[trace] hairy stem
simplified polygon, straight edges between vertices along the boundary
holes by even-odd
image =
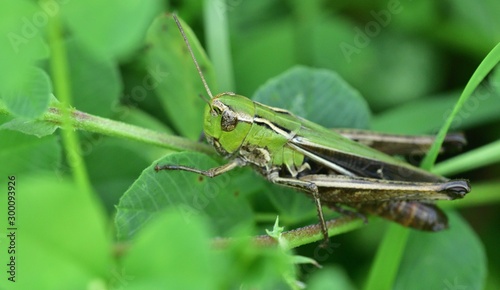
[[[210,146],[179,137],[158,132],[132,125],[88,114],[77,110],[72,110],[70,118],[75,129],[116,137],[124,138],[162,147],[165,148],[178,151],[191,150],[213,155],[215,152]],[[42,117],[39,121],[49,122],[59,127],[62,123],[63,117],[59,109],[55,108],[50,108]]]
[[[282,235],[287,241],[288,249],[292,249],[303,245],[322,240],[323,236],[321,231],[321,227],[319,224],[315,224],[283,232]],[[328,230],[329,236],[334,236],[354,230],[364,226],[365,224],[364,220],[358,217],[352,216],[342,216],[326,222]],[[252,243],[258,246],[265,247],[274,246],[278,246],[278,241],[268,235],[260,235],[251,238]],[[215,238],[212,244],[214,248],[226,248],[238,238]],[[115,256],[122,256],[128,251],[130,244],[128,243],[120,243],[115,245]],[[330,245],[335,248],[335,243]]]
[[[90,182],[82,155],[78,136],[74,131],[72,127],[70,107],[71,105],[71,90],[68,64],[66,48],[64,43],[63,34],[63,30],[61,22],[60,15],[56,15],[50,18],[49,26],[49,43],[51,51],[50,65],[54,87],[55,94],[58,95],[60,101],[59,105],[60,111],[60,123],[63,128],[62,137],[68,165],[69,165],[77,186],[88,194],[92,191]]]
[[[291,249],[307,244],[322,240],[323,236],[321,231],[321,227],[319,224],[315,224],[283,232],[282,235],[287,241],[288,248]],[[328,221],[326,222],[329,236],[331,237],[357,229],[364,226],[365,224],[364,220],[358,217],[346,215]],[[259,246],[270,246],[277,245],[278,242],[273,238],[267,235],[263,235],[259,236],[256,236],[252,238],[253,243]],[[213,241],[216,248],[225,247],[234,239],[228,238],[219,238]]]

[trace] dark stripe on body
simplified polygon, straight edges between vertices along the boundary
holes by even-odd
[[[337,151],[319,147],[314,147],[301,144],[300,147],[322,158],[338,165],[354,173],[358,176],[379,179],[424,182],[443,182],[447,180],[439,176],[435,176],[430,174],[423,174],[418,171],[413,171],[407,168],[371,159],[353,155]]]

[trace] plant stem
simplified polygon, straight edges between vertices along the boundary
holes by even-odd
[[[60,101],[60,111],[62,112],[60,122],[63,129],[62,133],[62,137],[68,165],[70,168],[76,183],[79,188],[89,194],[92,190],[82,155],[78,136],[73,129],[70,112],[71,98],[71,88],[68,67],[66,49],[62,35],[62,29],[60,19],[60,13],[50,17],[49,26],[49,44],[51,49],[50,66],[51,67],[55,93],[58,97]]]
[[[370,272],[367,282],[364,288],[365,290],[386,289],[392,289],[406,245],[410,230],[399,225],[391,223],[388,228],[378,249],[373,263]]]
[[[289,3],[293,10],[294,25],[295,30],[294,47],[296,54],[297,61],[302,64],[307,65],[314,65],[314,53],[312,47],[314,47],[314,33],[317,29],[316,25],[318,18],[322,16],[321,1],[315,0],[304,1],[300,0],[291,0]]]
[[[434,167],[433,172],[444,175],[451,175],[481,167],[499,162],[500,160],[500,140],[496,141],[476,149],[466,152],[455,157],[444,161],[438,164]]]
[[[129,139],[177,151],[191,150],[213,155],[216,153],[210,146],[192,141],[191,140],[154,131],[136,126],[108,119],[95,116],[75,110],[73,110],[70,115],[71,123],[74,128],[104,135]],[[40,121],[50,122],[58,126],[62,124],[63,117],[59,109],[54,108],[50,108],[48,112],[43,115]]]
[[[409,231],[396,225],[390,225],[378,250],[374,261],[370,271],[370,275],[367,283],[365,287],[366,290],[379,289],[392,289],[394,281],[398,271],[399,265],[403,255]],[[480,83],[486,76],[488,72],[494,68],[500,59],[500,44],[498,44],[486,57],[481,63],[472,76],[464,89],[451,114],[450,114],[441,128],[433,144],[422,162],[420,167],[424,169],[429,170],[433,167],[444,138],[454,119],[463,105]]]
[[[73,129],[82,130],[114,137],[118,137],[133,140],[152,145],[176,151],[181,151],[188,150],[195,151],[215,156],[217,155],[211,146],[180,137],[158,132],[129,124],[92,115],[76,110],[72,110],[69,117]],[[63,121],[63,116],[59,108],[52,107],[36,121],[50,123],[58,127],[62,127]],[[8,109],[0,103],[0,115],[11,115]]]
[[[315,224],[284,232],[281,234],[287,241],[288,249],[292,249],[300,246],[322,240],[323,236],[321,232],[321,227],[319,224]],[[328,230],[328,233],[330,237],[354,230],[364,226],[365,224],[364,220],[358,217],[345,215],[326,222]],[[255,245],[262,246],[272,246],[277,245],[278,242],[273,238],[267,235],[262,235],[253,237],[252,240]],[[214,246],[217,248],[227,247],[234,239],[232,238],[219,238],[214,241]]]
[[[421,164],[421,167],[425,169],[430,170],[435,162],[440,148],[448,130],[452,124],[454,118],[468,99],[491,70],[497,65],[500,60],[500,43],[498,43],[488,54],[483,60],[470,78],[452,112],[448,117],[436,137],[435,141],[432,145]]]
[[[220,0],[204,0],[204,20],[206,35],[206,40],[208,53],[213,64],[219,87],[223,91],[234,91],[233,63],[232,65],[227,19],[227,15],[232,8],[230,3]]]
[[[321,226],[317,224],[312,225],[293,230],[283,233],[283,237],[288,241],[288,248],[291,249],[307,244],[323,240],[323,235],[321,231]],[[328,236],[331,237],[354,230],[362,227],[366,225],[365,220],[359,217],[352,215],[346,215],[327,221],[326,223],[328,231]]]
[[[318,241],[323,239],[320,225],[316,224],[281,233],[287,241],[288,250],[296,247]],[[364,220],[353,216],[343,216],[327,221],[328,232],[330,237],[357,229],[365,225]],[[259,235],[251,238],[254,245],[265,247],[274,246],[278,245],[278,241],[268,235]],[[214,248],[222,249],[227,247],[238,238],[214,238],[212,244]],[[122,256],[127,252],[130,247],[130,243],[117,243],[114,250],[116,258]],[[326,248],[325,251],[329,252],[331,249]]]

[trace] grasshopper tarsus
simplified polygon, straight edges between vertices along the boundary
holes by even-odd
[[[322,239],[324,240],[320,243],[319,247],[323,249],[328,249],[330,245],[330,241],[327,237],[327,239]]]
[[[173,165],[162,165],[156,164],[154,168],[155,171],[158,172],[164,170],[181,170],[183,169],[179,168],[183,166]]]

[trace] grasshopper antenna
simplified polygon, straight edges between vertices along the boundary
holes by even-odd
[[[199,65],[194,55],[193,51],[185,33],[176,14],[171,14],[174,19],[180,31],[189,51],[202,81],[206,91],[210,98],[211,99],[213,99],[213,96],[208,85]]]
[[[204,101],[209,105],[211,105],[210,102],[210,100],[205,97],[201,94],[199,94],[200,98]]]

